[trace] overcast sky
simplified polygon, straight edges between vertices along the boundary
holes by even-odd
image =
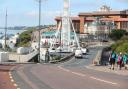
[[[5,16],[6,8],[8,11],[8,26],[34,26],[38,25],[38,0],[0,0],[0,26],[4,26],[5,23],[4,18],[5,20]],[[102,5],[106,5],[110,6],[113,10],[121,10],[128,9],[128,0],[71,0],[71,15],[77,16],[79,12],[88,12],[95,11],[99,10],[99,9]],[[55,16],[61,15],[63,8],[63,0],[42,0],[42,18],[41,23],[44,24],[55,24],[55,19],[54,21]]]

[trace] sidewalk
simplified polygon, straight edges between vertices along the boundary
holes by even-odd
[[[128,76],[128,70],[124,69],[124,66],[120,71],[116,66],[114,70],[110,69],[109,70],[110,66],[101,66],[89,65],[91,66],[86,66],[86,68],[95,70],[105,72],[112,73],[125,76]]]
[[[16,89],[16,88],[11,81],[9,74],[10,69],[15,65],[4,65],[0,64],[0,89]]]

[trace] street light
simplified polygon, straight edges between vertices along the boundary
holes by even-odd
[[[6,39],[7,37],[7,18],[8,14],[7,16],[7,10],[6,10],[5,23],[5,41],[4,39],[5,43],[4,41],[5,46],[4,44],[4,48],[6,51],[7,43]]]
[[[40,49],[41,45],[40,47],[41,38],[40,37],[41,37],[40,33],[41,27],[41,5],[42,1],[47,1],[45,0],[35,0],[38,1],[39,5],[39,12],[38,10],[39,14],[39,17],[38,15],[39,18],[38,17],[39,24],[39,30],[38,28],[39,35],[39,39],[38,48],[39,53],[38,57],[38,61],[41,62],[40,57]]]
[[[38,27],[40,27],[38,29],[39,35],[39,39],[38,42],[39,40],[38,47],[39,55],[38,56],[38,60],[40,63],[40,36],[41,24],[41,1],[43,0],[37,0],[39,3],[39,17],[38,15],[39,18],[38,19],[39,23],[38,21],[39,25]]]
[[[61,45],[62,47],[61,40],[61,28],[60,31],[60,59],[61,57]]]

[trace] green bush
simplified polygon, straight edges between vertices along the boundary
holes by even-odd
[[[118,46],[115,51],[118,53],[122,52],[123,53],[128,52],[128,42],[127,42],[125,43],[124,43]]]
[[[60,60],[62,58],[59,56],[55,56],[54,55],[53,60]]]
[[[124,36],[119,40],[115,43],[116,44],[111,45],[111,49],[116,51],[117,53],[124,52],[122,53],[128,52],[128,36]]]
[[[18,46],[26,47],[30,46],[31,37],[32,33],[33,32],[35,28],[27,28],[26,30],[28,31],[23,31],[25,32],[21,33],[19,37],[20,41],[18,44]]]
[[[122,38],[122,36],[123,36],[127,33],[126,30],[118,29],[114,29],[110,32],[112,33],[109,35],[112,40],[116,40],[116,41]]]

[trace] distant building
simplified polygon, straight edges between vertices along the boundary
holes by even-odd
[[[7,34],[6,41],[6,45],[10,47],[10,48],[14,48],[14,47],[19,40],[19,33],[15,34],[14,36],[12,35]],[[0,37],[0,43],[2,46],[3,49],[5,46],[5,36],[4,35]]]
[[[87,33],[91,33],[90,29],[93,28],[93,30],[95,29],[104,30],[106,30],[102,32],[107,32],[105,31],[110,32],[108,31],[115,28],[118,29],[124,29],[128,31],[128,10],[117,11],[113,11],[111,8],[105,5],[104,5],[98,10],[100,11],[95,11],[90,13],[90,12],[79,13],[78,17],[71,17],[74,27],[76,31],[77,32],[83,34]],[[100,25],[95,25],[94,27],[94,24],[96,21],[97,20],[96,17],[100,19],[98,20],[102,22],[101,23]],[[55,19],[57,22],[57,27],[58,27],[60,20],[61,22],[61,17],[56,17]]]
[[[40,33],[42,38],[44,32],[55,31],[57,29],[56,25],[49,25],[47,26],[42,29],[41,29]],[[36,30],[32,32],[32,35],[31,40],[34,42],[39,42],[39,33],[38,29],[34,29]]]

